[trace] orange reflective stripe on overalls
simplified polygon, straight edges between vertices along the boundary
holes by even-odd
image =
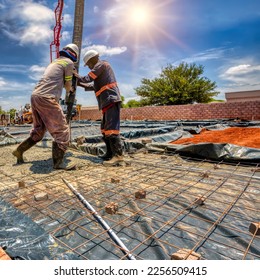
[[[110,89],[118,85],[117,84],[115,81],[114,83],[108,84],[104,86],[98,91],[95,93],[96,97],[97,97],[104,91],[108,89]]]
[[[93,72],[89,72],[88,74],[94,81],[97,77]]]
[[[102,130],[102,133],[106,135],[105,136],[115,135],[119,135],[120,131],[119,133],[119,130]]]

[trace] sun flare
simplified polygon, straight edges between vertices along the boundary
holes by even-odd
[[[149,8],[144,6],[140,6],[133,8],[133,9],[130,13],[130,23],[134,25],[143,26],[147,25],[149,24],[151,20],[152,14]]]
[[[160,1],[154,0],[136,0],[126,1],[118,0],[118,5],[108,13],[109,24],[107,25],[111,30],[111,34],[114,34],[121,45],[130,43],[129,48],[137,50],[141,47],[149,45],[155,48],[159,48],[160,44],[164,44],[164,42],[169,40],[174,44],[185,48],[187,47],[177,38],[170,27],[168,32],[168,24],[173,23],[179,18],[172,12],[174,0],[164,0]]]

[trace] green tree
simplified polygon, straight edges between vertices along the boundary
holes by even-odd
[[[201,65],[182,63],[176,67],[169,65],[162,69],[161,74],[156,78],[152,80],[146,78],[142,79],[142,85],[136,88],[135,87],[136,94],[142,97],[140,102],[144,105],[170,105],[191,104],[195,102],[200,103],[207,103],[211,101],[213,96],[216,96],[219,92],[215,91],[216,83],[211,81],[207,78],[202,76],[205,68]]]
[[[0,105],[0,114],[4,114],[5,112]]]
[[[121,108],[125,108],[125,103],[124,105],[125,98],[122,94],[121,97]]]
[[[135,100],[129,100],[125,105],[124,107],[126,108],[141,107],[142,105],[143,104],[139,101]]]
[[[15,118],[16,109],[12,108],[8,111],[8,114],[10,114],[10,119],[12,120],[16,119]]]

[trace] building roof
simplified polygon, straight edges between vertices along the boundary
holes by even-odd
[[[225,95],[227,102],[247,101],[251,101],[260,100],[260,90],[252,90],[250,91],[245,91],[233,92],[229,92],[225,93]]]

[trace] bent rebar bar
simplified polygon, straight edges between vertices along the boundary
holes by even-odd
[[[127,259],[132,260],[136,260],[136,259],[130,252],[120,239],[111,228],[102,218],[91,205],[73,186],[73,185],[63,178],[62,179],[63,181],[67,186],[76,196],[81,202],[91,213],[97,221],[107,232],[113,241],[118,245],[120,250],[126,255]]]

